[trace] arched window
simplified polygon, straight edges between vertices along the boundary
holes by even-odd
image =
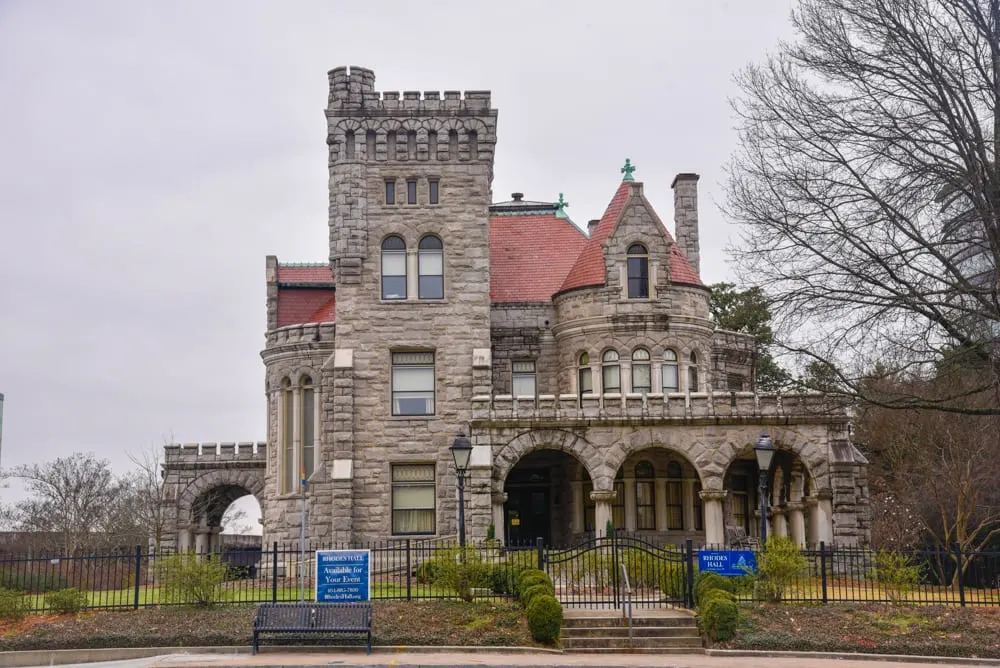
[[[688,369],[688,390],[691,392],[699,392],[698,361],[696,352],[691,351]]]
[[[602,359],[602,391],[604,394],[611,393],[620,393],[621,389],[620,380],[620,375],[619,354],[613,350],[609,350],[604,352]]]
[[[355,158],[356,142],[355,134],[352,130],[345,133],[345,156],[347,159],[351,159]]]
[[[295,458],[293,434],[294,424],[294,402],[291,381],[287,378],[282,379],[281,400],[280,438],[282,455],[281,468],[281,494],[287,494],[295,491]]]
[[[578,388],[580,396],[589,395],[593,394],[593,377],[588,353],[584,352],[579,355],[578,376]]]
[[[656,526],[655,515],[655,495],[654,468],[651,462],[644,460],[637,463],[635,467],[636,528],[640,530],[655,530]]]
[[[661,368],[662,388],[664,393],[679,391],[678,356],[676,352],[671,349],[666,349],[663,354],[663,364]]]
[[[368,130],[366,133],[366,158],[369,160],[376,160],[376,132],[372,130]]]
[[[400,236],[389,236],[383,241],[381,251],[382,299],[387,300],[407,299],[406,257],[406,244]]]
[[[682,492],[683,488],[682,481],[682,466],[676,461],[670,461],[667,468],[666,499],[667,525],[668,530],[683,530],[683,509]]]
[[[649,298],[648,262],[648,250],[641,244],[633,244],[628,248],[627,257],[628,299]]]
[[[652,391],[650,357],[648,350],[641,348],[636,348],[632,354],[632,392],[645,394]]]
[[[443,299],[443,243],[437,236],[427,235],[420,240],[418,248],[418,298],[423,299]]]
[[[308,480],[315,470],[316,412],[315,394],[311,377],[305,375],[300,382],[300,388],[302,393],[301,408],[301,426],[300,431],[302,439],[299,467],[300,485],[302,484],[302,479]]]

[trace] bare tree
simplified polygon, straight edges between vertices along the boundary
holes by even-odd
[[[749,67],[737,77],[743,95],[734,105],[740,120],[740,146],[729,167],[727,213],[744,225],[743,241],[733,253],[741,269],[766,289],[777,327],[776,341],[803,371],[811,363],[829,372],[834,390],[888,407],[919,407],[971,414],[1000,414],[1000,302],[997,289],[1000,254],[1000,165],[996,162],[1000,130],[1000,0],[803,0],[791,17],[799,40],[783,44],[766,63]],[[890,392],[868,393],[865,378],[877,364],[915,379],[926,377],[946,354],[962,357],[962,367],[982,370],[971,384],[966,374],[948,390],[940,384],[895,384]],[[965,401],[980,395],[990,396],[990,401]]]
[[[129,453],[129,459],[135,467],[129,477],[129,483],[132,489],[133,507],[135,515],[145,529],[147,538],[152,548],[159,552],[164,535],[165,519],[164,505],[166,489],[164,483],[163,465],[161,458],[162,448],[151,446],[137,453]]]

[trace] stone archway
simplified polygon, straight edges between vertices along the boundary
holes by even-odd
[[[510,472],[525,455],[537,450],[558,450],[572,455],[582,464],[593,483],[595,490],[610,491],[614,472],[610,471],[601,452],[592,444],[585,439],[568,431],[550,429],[528,431],[517,436],[503,446],[494,454],[492,472],[492,493],[502,495],[505,482]]]

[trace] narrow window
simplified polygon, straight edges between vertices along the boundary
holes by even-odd
[[[678,356],[675,351],[670,349],[665,349],[663,356],[663,364],[661,368],[662,386],[664,393],[679,391]]]
[[[286,494],[294,492],[296,488],[295,483],[296,470],[295,465],[295,456],[293,436],[294,431],[294,407],[292,386],[290,380],[286,378],[282,381],[281,403],[281,441],[282,463],[282,478],[281,493]]]
[[[621,389],[620,382],[620,375],[619,356],[617,352],[613,350],[608,350],[603,354],[602,361],[602,390],[604,394],[613,393],[620,393]]]
[[[397,134],[394,130],[387,133],[386,141],[387,159],[390,160],[394,160],[397,158],[396,154]]]
[[[694,494],[693,505],[695,525],[695,531],[704,531],[704,519],[702,499],[701,500],[700,493],[702,490],[702,485],[700,480],[693,485]]]
[[[583,493],[584,519],[584,530],[588,532],[595,531],[596,502],[592,499],[591,494],[593,491],[593,483],[588,480],[582,485]]]
[[[434,416],[435,404],[435,368],[433,352],[392,352],[392,415]]]
[[[666,501],[667,523],[668,530],[682,530],[683,528],[682,473],[682,467],[677,461],[671,461],[667,466]]]
[[[416,180],[407,180],[407,203],[412,205],[417,203],[417,184]]]
[[[645,460],[637,463],[635,467],[636,528],[640,530],[655,530],[656,526],[655,517],[655,493],[654,468],[651,462]]]
[[[593,394],[593,376],[588,353],[584,352],[579,357],[578,380],[579,396],[589,395]]]
[[[750,530],[749,521],[749,500],[747,480],[747,475],[733,475],[731,479],[733,520],[735,526],[744,528],[749,535]]]
[[[439,238],[429,234],[420,240],[418,248],[418,299],[443,299],[443,244]]]
[[[389,300],[406,299],[407,295],[406,278],[406,245],[402,238],[395,236],[389,236],[382,243],[381,261],[382,287],[382,299]]]
[[[407,134],[407,152],[409,160],[416,159],[416,132],[411,130]]]
[[[355,134],[352,130],[345,133],[345,155],[347,159],[353,159],[355,156]]]
[[[648,255],[647,250],[642,244],[634,244],[627,250],[628,299],[634,299],[649,298],[648,274]]]
[[[638,348],[632,352],[632,392],[644,394],[652,392],[650,355],[647,349],[642,348]]]
[[[396,535],[431,534],[435,533],[435,468],[433,464],[422,464],[418,465],[392,465],[392,533]]]
[[[699,392],[698,361],[696,352],[692,351],[690,354],[690,362],[688,368],[688,392]]]
[[[370,129],[366,134],[366,158],[369,160],[376,160],[376,132]]]
[[[439,204],[439,182],[435,180],[429,181],[429,204]]]
[[[469,149],[470,160],[478,160],[478,135],[477,131],[473,130],[468,133]]]
[[[388,205],[395,205],[395,185],[396,185],[394,181],[385,181],[385,203]]]
[[[612,523],[615,529],[625,529],[627,526],[625,518],[624,467],[618,469],[613,485],[613,489],[615,493],[615,497],[612,503]]]
[[[308,376],[304,376],[300,382],[302,395],[301,422],[302,445],[300,465],[300,485],[303,477],[307,482],[315,471],[315,397],[312,379]]]
[[[428,134],[428,156],[430,160],[436,160],[438,153],[438,135],[436,131],[430,131]]]
[[[458,134],[456,130],[449,130],[449,158],[452,160],[457,160],[459,156]]]
[[[536,394],[536,374],[534,361],[516,361],[512,363],[512,394],[515,396],[529,396],[534,397]]]

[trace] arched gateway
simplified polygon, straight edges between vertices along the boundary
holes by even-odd
[[[241,442],[237,443],[207,443],[173,444],[166,446],[163,466],[164,486],[164,525],[162,549],[208,551],[217,547],[217,535],[222,532],[221,518],[230,503],[251,493],[261,503],[264,498],[266,459],[266,443]]]

